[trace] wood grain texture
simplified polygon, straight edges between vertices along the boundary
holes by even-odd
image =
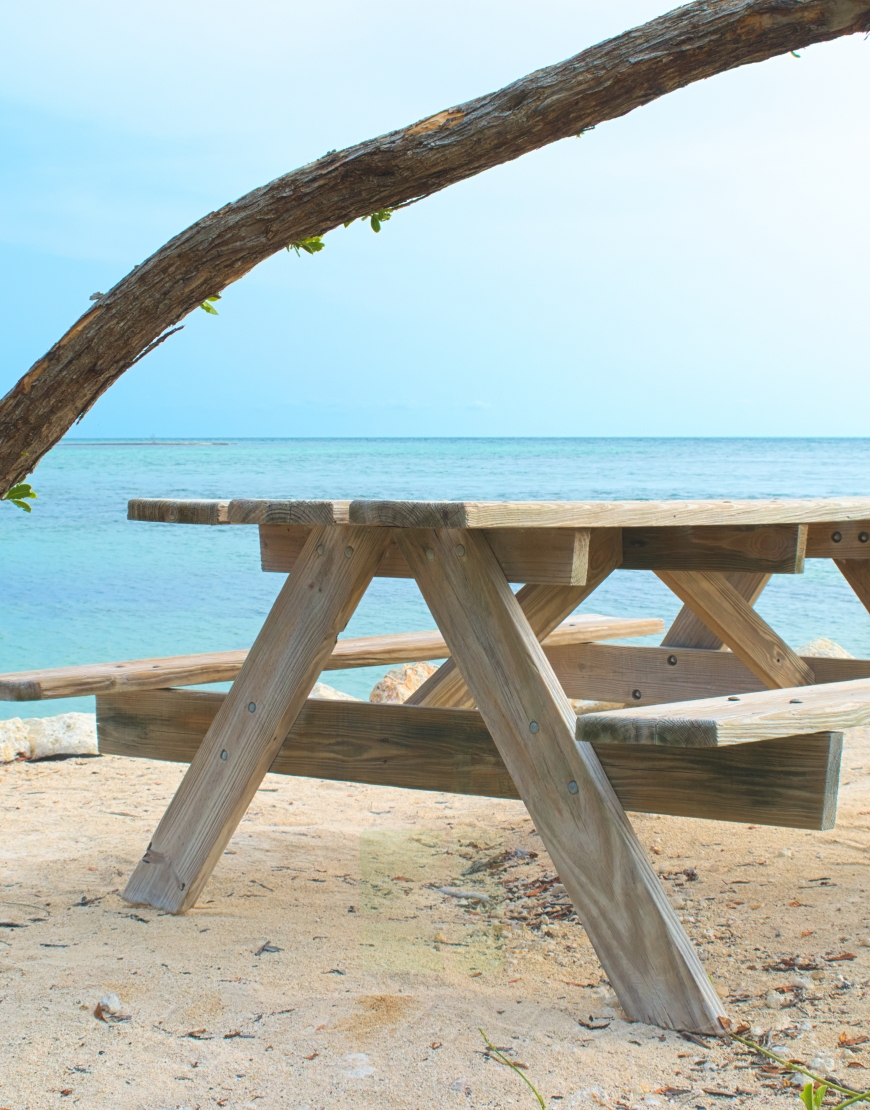
[[[828,733],[711,749],[672,749],[649,746],[596,745],[596,753],[621,804],[628,810],[707,819],[817,829],[834,827],[842,734]],[[308,699],[269,770],[273,773],[402,788],[517,799],[518,793],[479,712]],[[171,690],[97,697],[98,743],[102,754],[190,763],[225,697],[222,693]]]
[[[806,557],[818,558],[870,559],[870,519],[838,521],[809,525]]]
[[[834,562],[865,608],[870,612],[870,565],[866,561],[853,559],[835,559]]]
[[[629,744],[657,744],[676,747],[710,747],[819,732],[838,731],[870,724],[870,678],[826,684],[747,693],[734,696],[711,698],[586,714],[577,718],[577,740]]]
[[[238,675],[248,654],[247,648],[241,650],[47,669],[0,675],[0,701],[34,701],[109,693],[233,681]],[[382,636],[340,639],[323,667],[325,671],[443,659],[450,653],[438,630],[388,634]],[[630,637],[654,634],[662,630],[662,622],[654,618],[614,618],[585,614],[566,620],[550,634],[545,648],[587,640]]]
[[[686,604],[690,605],[693,610],[754,673],[771,688],[812,684],[815,680],[813,672],[788,646],[724,577],[713,572],[676,571],[672,572],[656,571],[657,576]]]
[[[662,642],[662,646],[704,649],[709,650],[722,650],[724,646],[722,639],[701,620],[688,605],[684,604]],[[754,605],[770,578],[770,574],[751,572],[731,572],[724,575],[725,579],[731,584],[750,606]]]
[[[58,440],[129,367],[170,336],[188,313],[290,243],[337,228],[344,221],[415,200],[630,111],[675,90],[717,74],[847,34],[870,30],[870,0],[804,0],[800,4],[775,0],[698,0],[490,93],[380,137],[326,155],[210,213],[165,244],[90,307],[0,402],[0,493],[25,478]]]
[[[128,503],[127,520],[168,523],[216,525],[229,523],[228,516],[229,500],[143,499],[131,499]]]
[[[297,573],[289,578],[278,596],[236,680],[124,892],[124,898],[133,903],[146,903],[175,914],[192,906],[260,784],[372,576],[390,537],[385,532],[348,527],[324,527],[313,531],[299,561]]]
[[[622,561],[622,542],[620,529],[596,529],[590,535],[588,551],[586,581],[583,586],[524,585],[517,594],[517,599],[528,623],[540,641],[545,641],[553,634],[565,617],[576,609]],[[474,707],[474,699],[453,660],[449,659],[408,699],[411,705],[468,708]]]
[[[469,529],[522,528],[585,528],[608,527],[622,528],[773,525],[808,523],[837,517],[841,519],[863,519],[870,516],[870,498],[673,501],[547,501],[467,501],[445,502],[356,500],[351,502],[349,516],[351,522],[362,525],[402,528],[438,528],[445,527]]]
[[[428,605],[446,639],[496,745],[629,1018],[678,1029],[719,1032],[722,1006],[675,914],[591,746],[575,744],[576,717],[485,538],[470,530],[442,529],[420,533],[400,532],[397,538]]]
[[[508,580],[512,582],[569,585],[583,585],[586,580],[589,550],[589,529],[505,529],[487,532],[487,538]],[[260,525],[261,566],[264,571],[290,573],[307,536],[307,529],[302,525]],[[378,569],[376,577],[413,577],[396,544],[392,541]],[[231,522],[239,522],[233,520],[233,502],[230,507]]]
[[[621,703],[630,706],[650,705],[760,691],[768,687],[732,652],[591,643],[574,644],[544,649],[567,697]],[[818,683],[829,683],[870,677],[870,660],[817,657],[801,657],[813,672]]]
[[[799,524],[777,524],[752,526],[652,527],[623,529],[623,569],[736,571],[786,574],[798,574],[803,572],[808,526]]]
[[[279,500],[257,499],[234,499],[228,503],[228,523],[243,525],[302,525],[315,526],[347,523],[350,502],[346,500]]]

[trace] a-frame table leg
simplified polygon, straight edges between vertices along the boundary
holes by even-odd
[[[721,1034],[722,1006],[591,746],[575,742],[575,715],[484,536],[465,529],[397,531],[397,540],[569,894],[628,1017],[664,1027]]]
[[[288,579],[277,598],[239,674],[164,815],[145,854],[129,881],[122,897],[132,903],[144,903],[175,913],[184,912],[195,902],[274,759],[334,647],[338,634],[344,629],[375,572],[390,540],[390,530],[345,526],[314,528]]]
[[[515,596],[538,641],[543,640],[589,596],[622,563],[622,529],[595,529],[591,531],[587,582],[581,586],[532,584],[524,585]],[[456,708],[473,708],[474,700],[454,661],[451,657],[408,699],[407,704]]]

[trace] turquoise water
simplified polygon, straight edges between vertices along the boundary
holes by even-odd
[[[126,521],[126,504],[129,497],[221,497],[491,499],[597,499],[870,495],[870,440],[530,439],[145,441],[66,440],[45,459],[32,479],[40,497],[30,515],[0,504],[0,559],[3,601],[0,634],[0,671],[236,648],[251,644],[284,577],[260,572],[256,528],[174,526]],[[857,655],[870,654],[870,619],[830,562],[809,560],[804,576],[775,576],[757,608],[794,647],[818,635],[828,635]],[[413,581],[375,579],[346,632],[347,636],[435,627]],[[673,618],[680,604],[651,573],[618,571],[582,606],[585,611]],[[93,699],[70,699],[62,702],[0,703],[0,718],[93,709]],[[326,680],[350,693],[365,697],[385,668],[331,673]]]

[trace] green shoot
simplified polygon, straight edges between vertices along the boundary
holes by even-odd
[[[389,207],[385,207],[360,218],[363,222],[368,221],[373,231],[379,234],[382,224],[390,219],[394,209]],[[355,217],[344,222],[345,229],[355,222]]]
[[[542,1110],[546,1110],[546,1105],[544,1099],[525,1074],[491,1043],[482,1029],[478,1029],[486,1045],[490,1055],[499,1062],[507,1066],[516,1073],[531,1090],[535,1096]]]
[[[291,243],[286,248],[288,252],[295,251],[297,256],[301,256],[301,252],[303,251],[310,255],[314,255],[323,249],[325,244],[321,235],[307,237]]]
[[[815,1087],[811,1080],[804,1087],[801,1093],[800,1098],[807,1110],[820,1110],[827,1088],[826,1084]]]
[[[793,50],[790,52],[792,56],[796,58],[800,58],[802,56],[797,52]]]
[[[0,499],[8,501],[27,512],[32,512],[32,507],[23,499],[36,499],[37,495],[29,483],[23,482],[15,485],[4,495]]]
[[[215,295],[208,297],[199,307],[209,314],[218,315],[217,310],[213,307],[213,303],[221,299],[220,293]]]
[[[820,1110],[825,1095],[829,1089],[849,1097],[831,1107],[831,1110],[842,1110],[861,1101],[870,1101],[870,1091],[858,1092],[821,1077],[803,1066],[784,1059],[753,1041],[730,1031],[725,1028],[729,1036],[760,1054],[773,1060],[782,1066],[796,1073],[806,1076],[810,1081],[803,1088],[800,1097],[807,1110]]]

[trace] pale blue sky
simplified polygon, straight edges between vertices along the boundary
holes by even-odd
[[[317,258],[278,255],[227,291],[216,319],[197,311],[180,333],[126,375],[98,404],[75,433],[96,436],[497,435],[862,435],[870,434],[867,343],[870,243],[867,215],[870,43],[859,36],[723,75],[451,189],[395,216],[378,237],[361,225],[332,233]],[[0,241],[3,249],[0,390],[5,391],[86,307],[90,293],[105,290],[162,243],[205,212],[325,152],[402,125],[492,89],[668,9],[652,0],[563,0],[356,4],[159,0],[148,5],[6,1],[0,43]]]

